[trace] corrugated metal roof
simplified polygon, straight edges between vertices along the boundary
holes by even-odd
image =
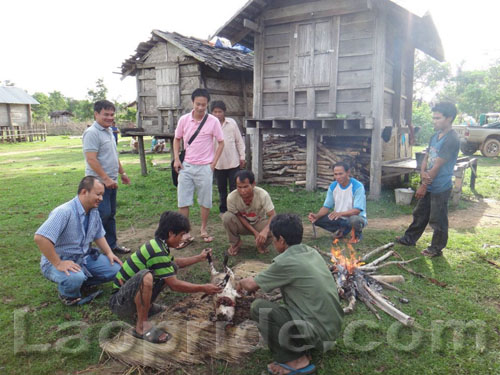
[[[159,40],[167,41],[183,51],[188,55],[205,64],[218,72],[223,68],[228,69],[242,71],[252,71],[253,67],[253,55],[243,53],[237,50],[215,47],[206,41],[191,37],[186,37],[177,33],[164,32],[159,30],[153,30],[151,39],[147,42],[140,43],[136,50],[136,54],[124,62],[121,68],[122,76],[135,75],[135,64],[141,61],[143,57],[150,49],[154,47]]]
[[[10,86],[0,86],[0,103],[13,104],[36,104],[34,105],[40,104],[34,98],[29,95],[23,90],[19,88]]]

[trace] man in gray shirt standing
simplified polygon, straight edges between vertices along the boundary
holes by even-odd
[[[86,175],[96,176],[105,186],[105,191],[103,196],[103,200],[99,206],[99,211],[103,226],[106,232],[105,237],[111,249],[116,253],[129,253],[131,250],[117,244],[115,216],[116,210],[116,200],[118,185],[118,174],[121,174],[121,180],[123,184],[130,184],[130,179],[124,171],[119,159],[115,140],[111,128],[114,122],[115,108],[114,104],[106,100],[101,100],[94,103],[94,112],[95,122],[83,133],[83,151],[85,156],[86,166]]]

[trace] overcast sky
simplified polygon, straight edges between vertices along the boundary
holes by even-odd
[[[111,99],[127,102],[135,99],[135,79],[130,77],[122,81],[117,73],[122,62],[133,54],[138,44],[149,39],[153,28],[201,38],[208,38],[245,4],[247,0],[187,0],[181,1],[159,0],[99,0],[74,1],[50,0],[12,0],[2,2],[0,24],[0,81],[9,80],[30,93],[60,91],[66,96],[81,99],[85,98],[88,88],[94,88],[97,78],[103,78]],[[401,3],[407,3],[416,13],[430,10],[441,37],[445,51],[446,59],[455,66],[465,60],[465,69],[484,68],[500,57],[500,43],[497,38],[500,18],[500,0],[457,1],[453,0],[397,0]]]

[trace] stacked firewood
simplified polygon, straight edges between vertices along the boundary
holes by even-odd
[[[266,183],[278,185],[289,185],[294,183],[297,185],[305,185],[306,179],[306,138],[301,136],[278,136],[271,137],[264,141],[263,165],[264,179]]]
[[[306,138],[302,136],[274,136],[264,141],[264,152],[263,159],[264,181],[271,184],[282,185],[306,185]],[[326,190],[334,179],[333,165],[341,161],[347,162],[351,167],[351,175],[366,185],[369,181],[370,148],[369,139],[358,137],[325,137],[324,143],[318,141],[317,174],[317,186]]]

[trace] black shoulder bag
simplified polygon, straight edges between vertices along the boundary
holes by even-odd
[[[186,148],[193,142],[201,130],[201,129],[205,123],[208,117],[208,113],[207,115],[206,113],[203,119],[194,134],[191,136],[185,149],[182,150],[179,154],[179,158],[181,163],[184,161]],[[171,165],[172,179],[174,186],[178,187],[178,174],[175,169],[174,166],[175,159],[171,161]]]

